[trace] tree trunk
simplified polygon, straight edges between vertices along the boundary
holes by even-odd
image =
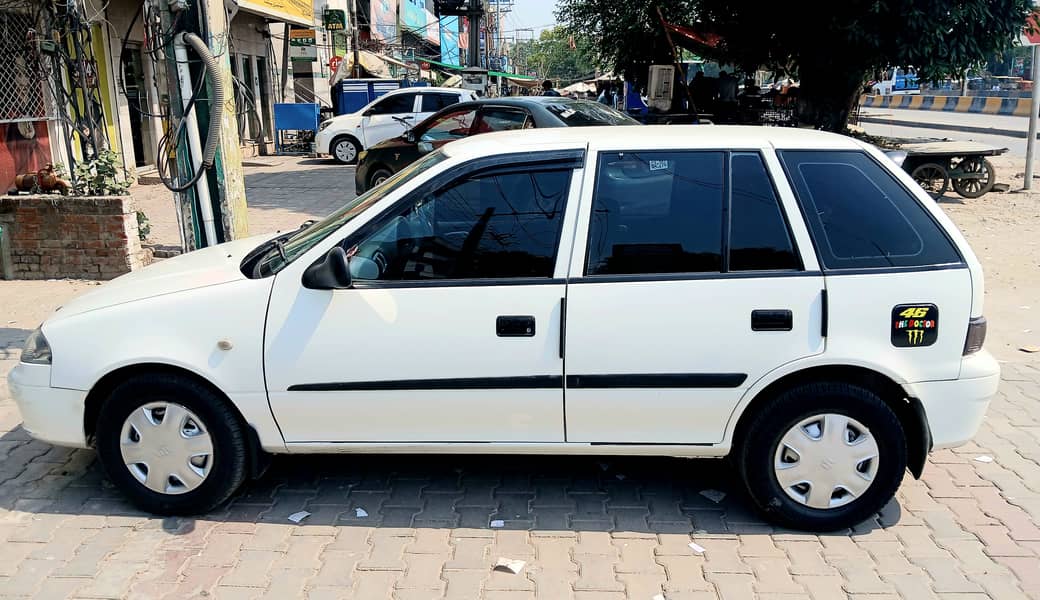
[[[811,126],[818,129],[840,133],[845,132],[850,111],[858,100],[867,72],[863,70],[854,70],[843,72],[836,72],[834,68],[828,65],[825,69],[805,65],[799,69],[800,79],[799,99],[797,105],[797,117],[799,124]]]

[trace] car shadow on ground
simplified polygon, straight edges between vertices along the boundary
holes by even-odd
[[[32,332],[26,329],[7,327],[0,327],[0,360],[13,359],[20,357],[21,349],[25,341]]]
[[[192,531],[196,521],[290,524],[288,517],[302,510],[310,513],[298,527],[457,528],[550,531],[598,531],[655,534],[799,534],[769,525],[749,505],[732,466],[726,460],[647,457],[601,457],[494,455],[386,455],[360,454],[276,456],[262,478],[248,482],[228,503],[206,515],[162,518],[138,511],[108,482],[92,451],[59,448],[32,440],[20,426],[0,438],[3,468],[0,472],[0,508],[27,512],[76,515],[132,516],[162,520],[162,529],[177,536]],[[894,499],[875,517],[836,535],[861,534],[899,522],[902,511]]]

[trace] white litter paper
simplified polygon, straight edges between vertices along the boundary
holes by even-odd
[[[517,559],[499,558],[494,570],[507,571],[513,574],[519,574],[526,564],[525,561]]]
[[[505,524],[504,520],[494,520],[490,521],[490,527],[493,528],[502,528],[506,525]]]
[[[720,491],[712,489],[703,490],[699,493],[705,497],[717,504],[721,502],[726,496],[725,492]]]
[[[311,515],[311,513],[307,511],[299,511],[288,516],[288,519],[294,523],[299,523]]]
[[[653,600],[666,600],[664,595],[660,594],[656,594],[650,599]]]
[[[369,516],[369,514],[363,508],[357,507],[355,509],[355,513],[357,518],[364,518]]]
[[[991,463],[994,461],[993,457],[986,455],[981,455],[974,458],[975,462],[987,463]]]
[[[699,554],[703,554],[706,550],[705,548],[694,542],[687,544],[693,551]]]

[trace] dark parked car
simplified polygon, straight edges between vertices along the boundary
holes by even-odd
[[[399,170],[426,154],[453,140],[487,132],[535,128],[617,125],[639,125],[638,121],[605,105],[593,101],[538,96],[500,98],[458,103],[437,112],[401,136],[380,143],[361,153],[355,177],[356,192],[360,194],[383,182]]]

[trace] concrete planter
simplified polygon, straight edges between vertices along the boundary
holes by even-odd
[[[53,195],[0,196],[0,275],[7,279],[35,279],[76,278],[102,280],[111,279],[143,266],[148,260],[140,244],[135,204],[131,196],[77,197]]]

